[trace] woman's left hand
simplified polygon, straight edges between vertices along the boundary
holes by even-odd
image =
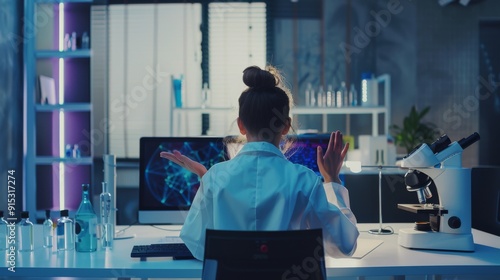
[[[195,161],[182,154],[179,151],[175,150],[172,152],[161,152],[160,155],[163,158],[165,158],[179,165],[196,174],[201,178],[207,171],[207,168],[203,165],[198,162]]]

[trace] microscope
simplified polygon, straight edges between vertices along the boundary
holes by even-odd
[[[468,137],[452,143],[446,133],[430,145],[424,143],[419,145],[402,160],[401,167],[409,170],[405,175],[405,182],[408,191],[416,191],[420,204],[398,204],[398,208],[413,213],[429,215],[429,221],[416,222],[414,228],[403,229],[399,230],[398,243],[403,247],[415,249],[443,250],[450,251],[474,251],[474,243],[471,228],[471,169],[462,167],[462,154],[463,150],[480,139],[479,133],[475,132]],[[429,186],[434,182],[439,199],[439,204],[431,204],[425,202],[432,196]]]

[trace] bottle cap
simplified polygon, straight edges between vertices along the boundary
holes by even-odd
[[[48,219],[50,218],[50,214],[51,210],[50,209],[46,209],[48,210],[45,210],[45,214],[47,220]]]
[[[3,217],[4,213],[4,211],[2,210],[0,210],[0,217]]]
[[[21,218],[25,219],[28,218],[29,218],[29,212],[28,211],[25,211],[21,212]]]
[[[69,211],[66,209],[62,210],[60,210],[60,216],[63,217],[68,217],[69,215]]]
[[[82,184],[82,187],[83,191],[88,191],[89,189],[89,184]]]
[[[370,72],[363,72],[361,75],[361,79],[371,79],[373,76],[374,75]]]

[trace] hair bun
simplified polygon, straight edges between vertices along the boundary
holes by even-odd
[[[273,89],[278,83],[276,77],[270,72],[266,70],[263,70],[257,66],[251,66],[246,68],[243,72],[243,82],[250,88]]]

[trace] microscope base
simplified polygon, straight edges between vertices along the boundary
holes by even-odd
[[[398,244],[404,247],[412,249],[444,250],[447,251],[461,251],[474,252],[474,243],[472,234],[455,234],[427,231],[420,231],[410,228],[399,230]]]

